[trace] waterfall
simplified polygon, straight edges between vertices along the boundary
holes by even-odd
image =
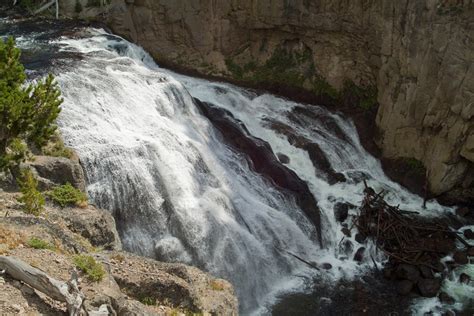
[[[408,209],[419,208],[423,201],[386,177],[379,162],[365,151],[359,141],[356,129],[351,121],[322,107],[300,104],[268,94],[261,94],[231,85],[183,76],[161,68],[139,47],[100,29],[84,28],[77,34],[57,38],[47,43],[60,48],[52,67],[63,92],[64,102],[59,121],[60,129],[68,145],[77,151],[86,172],[90,201],[114,213],[125,249],[160,260],[190,264],[231,281],[237,291],[242,314],[265,314],[277,294],[286,291],[301,290],[314,279],[323,282],[343,277],[350,278],[365,271],[372,262],[355,263],[351,258],[357,249],[354,237],[345,237],[334,217],[334,208],[341,203],[358,206],[363,198],[364,179],[377,190],[388,190],[387,200]],[[317,243],[317,229],[305,213],[296,197],[257,170],[245,154],[229,144],[224,136],[198,108],[195,98],[225,112],[242,132],[269,146],[289,170],[306,184],[320,211],[323,248]],[[295,257],[311,263],[330,263],[333,269],[326,271],[316,270]],[[434,201],[427,204],[427,214],[446,211]],[[340,241],[344,238],[352,243],[352,248],[341,249]],[[351,207],[349,213],[354,215],[357,208]]]

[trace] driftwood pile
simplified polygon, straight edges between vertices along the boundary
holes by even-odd
[[[389,262],[384,272],[386,277],[400,282],[399,292],[406,294],[415,289],[424,296],[433,296],[437,294],[441,280],[434,277],[436,272],[446,272],[448,268],[467,263],[462,261],[468,260],[466,254],[470,251],[460,251],[456,249],[456,240],[460,241],[466,249],[472,249],[470,245],[443,219],[428,219],[420,217],[417,212],[405,211],[396,206],[389,205],[384,199],[383,192],[377,193],[365,184],[365,197],[360,208],[360,213],[356,216],[354,224],[362,236],[372,239],[377,248],[388,256]],[[446,266],[440,260],[454,252],[454,260]],[[428,291],[426,284],[430,285]],[[427,282],[428,278],[432,281]]]
[[[377,193],[371,188],[366,186],[364,200],[360,209],[360,214],[356,219],[355,224],[361,234],[367,237],[371,237],[374,241],[378,249],[384,252],[392,261],[406,263],[418,266],[423,265],[438,271],[440,259],[455,249],[455,239],[458,238],[466,243],[457,233],[451,230],[448,225],[438,220],[435,222],[430,222],[417,216],[417,212],[404,211],[385,202],[383,198],[383,192]]]

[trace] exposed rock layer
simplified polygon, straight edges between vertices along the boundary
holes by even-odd
[[[295,70],[284,74],[303,87],[314,92],[334,92],[322,83],[322,77],[333,87],[341,89],[347,79],[359,86],[376,87],[378,91],[377,98],[380,104],[377,117],[379,132],[377,142],[387,158],[412,157],[422,161],[427,170],[430,190],[435,194],[447,193],[461,201],[472,202],[474,195],[474,130],[473,126],[474,106],[474,31],[474,2],[470,0],[377,1],[373,0],[342,1],[272,0],[253,1],[249,0],[195,0],[189,1],[113,0],[110,6],[102,10],[108,13],[109,23],[113,30],[141,45],[160,61],[176,64],[198,70],[202,73],[238,78],[247,81],[257,81],[268,77],[269,62],[286,61],[274,56],[280,49],[297,57],[298,61],[287,65]],[[97,8],[85,8],[82,16],[98,14]],[[65,10],[74,14],[72,2]]]

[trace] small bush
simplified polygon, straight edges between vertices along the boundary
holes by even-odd
[[[62,207],[70,206],[74,205],[82,207],[87,205],[87,198],[86,194],[75,188],[69,183],[59,186],[54,187],[53,190],[47,193],[48,197],[57,204]]]
[[[75,7],[75,12],[79,14],[80,13],[81,13],[83,9],[80,1],[78,0],[76,0]]]
[[[27,242],[27,245],[32,248],[37,249],[46,249],[53,250],[55,249],[54,246],[43,240],[35,237],[31,237]]]
[[[23,203],[23,210],[28,214],[32,214],[36,216],[40,215],[44,209],[45,199],[43,195],[36,189],[38,184],[32,173],[30,169],[26,169],[21,172],[20,178],[17,180],[22,194],[18,201]]]
[[[424,174],[426,170],[423,164],[420,160],[413,158],[406,158],[405,161],[409,168],[413,171],[420,174]]]
[[[55,134],[47,144],[42,148],[42,152],[43,154],[48,156],[70,158],[73,156],[73,151],[65,146],[64,143],[59,134]]]
[[[217,291],[223,291],[225,289],[224,285],[221,281],[217,280],[213,280],[210,282],[210,286],[212,290]]]
[[[73,260],[76,267],[86,274],[89,280],[96,282],[101,281],[105,275],[105,271],[102,265],[95,260],[92,256],[86,255],[76,255]]]
[[[151,297],[146,296],[141,298],[140,297],[140,302],[145,305],[151,306],[156,305],[156,299],[155,299]]]

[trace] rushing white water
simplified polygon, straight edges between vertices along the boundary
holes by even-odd
[[[351,259],[357,247],[340,249],[339,243],[344,236],[334,217],[334,206],[341,201],[359,206],[363,195],[363,178],[378,191],[384,189],[390,192],[386,199],[403,208],[420,210],[422,200],[388,179],[383,173],[380,163],[363,149],[354,126],[350,121],[319,107],[299,104],[267,94],[261,95],[227,84],[211,82],[176,74],[158,67],[146,52],[120,38],[96,29],[88,29],[78,38],[62,38],[54,42],[64,51],[80,55],[81,60],[67,66],[58,66],[58,78],[65,100],[59,121],[61,130],[68,144],[78,152],[87,174],[88,192],[93,202],[114,212],[125,247],[129,250],[162,260],[188,263],[230,280],[236,288],[243,313],[266,314],[273,299],[279,292],[302,288],[306,281],[315,277],[322,281],[351,277],[366,270],[370,262],[358,264]],[[313,238],[314,229],[291,195],[279,191],[267,180],[252,170],[244,156],[224,144],[220,135],[195,106],[193,97],[225,109],[244,124],[252,135],[268,142],[275,153],[282,153],[289,157],[288,167],[307,182],[321,209],[323,234],[326,248],[321,250]],[[287,137],[272,127],[272,121],[290,128],[293,133],[319,145],[335,171],[345,175],[347,182],[330,184],[323,170],[317,170],[306,151],[291,144]],[[331,263],[332,270],[321,272],[312,269],[279,249],[284,249],[310,262]],[[427,207],[427,214],[450,211],[431,201]]]

